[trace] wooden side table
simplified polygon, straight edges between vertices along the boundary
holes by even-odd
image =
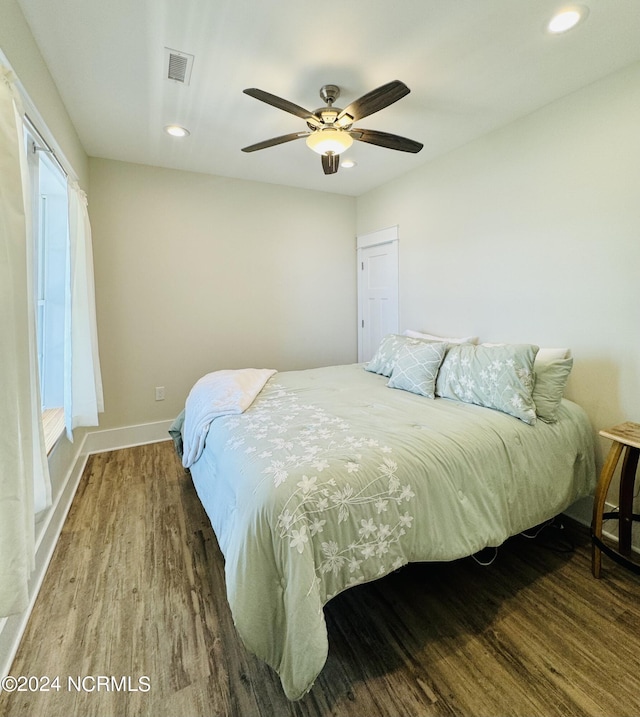
[[[640,520],[640,514],[633,513],[634,486],[640,451],[640,423],[626,422],[609,429],[599,431],[600,435],[613,441],[596,487],[591,530],[592,542],[592,570],[594,577],[599,578],[601,569],[601,557],[602,551],[615,561],[640,574],[640,563],[631,560],[631,548],[632,526],[634,520]],[[619,512],[603,512],[609,487],[616,467],[624,450],[624,455],[621,472],[619,494]],[[617,551],[602,541],[603,519],[618,519],[619,527]]]

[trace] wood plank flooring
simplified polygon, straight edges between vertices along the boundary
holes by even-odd
[[[225,595],[223,561],[214,534],[169,441],[91,456],[12,669],[12,675],[60,677],[59,691],[0,693],[1,716],[138,716],[318,717],[519,716],[525,717],[565,715],[619,717],[640,716],[640,579],[603,557],[603,578],[597,582],[590,573],[590,549],[586,532],[572,525],[544,530],[536,540],[515,537],[501,548],[493,565],[484,568],[471,559],[445,564],[413,564],[379,581],[347,590],[325,607],[330,646],[328,661],[311,693],[296,703],[285,700],[276,673],[244,649],[236,634]],[[560,552],[569,537],[576,544],[573,552]],[[98,676],[116,679],[100,684]]]

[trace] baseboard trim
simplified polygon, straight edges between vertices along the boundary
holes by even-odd
[[[87,432],[77,446],[70,444],[75,449],[69,460],[69,466],[64,475],[57,498],[36,526],[36,549],[35,566],[29,581],[29,592],[30,600],[26,609],[21,613],[0,619],[0,679],[9,673],[34,605],[43,582],[50,562],[79,484],[89,455],[96,453],[158,442],[171,439],[168,430],[173,421],[162,421],[146,424]]]
[[[0,621],[0,678],[8,675],[45,576],[85,467],[87,456],[83,451],[84,438],[74,452],[57,497],[52,505],[36,524],[36,544],[35,567],[29,579],[29,604],[22,613],[12,615]]]
[[[84,450],[87,455],[102,452],[163,441],[172,439],[168,432],[173,420],[162,421],[110,429],[92,431],[86,434]]]
[[[578,501],[565,510],[564,514],[581,524],[589,528],[591,527],[593,510],[593,497],[589,496]],[[611,529],[607,529],[607,520],[603,527],[603,536],[614,541],[618,541],[618,524],[614,519],[611,523]],[[604,512],[613,512],[617,510],[616,505],[606,502]],[[640,545],[636,539],[632,545],[631,548],[634,553],[640,554]]]

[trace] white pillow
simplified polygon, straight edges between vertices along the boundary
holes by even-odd
[[[571,350],[568,348],[547,348],[541,347],[538,352],[535,359],[534,367],[549,363],[558,360],[567,359],[571,357]],[[480,345],[489,347],[496,346],[504,346],[504,343],[492,343],[486,342]]]
[[[408,329],[404,331],[404,335],[409,337],[439,342],[445,342],[453,344],[471,343],[476,345],[478,342],[478,337],[471,336],[459,338],[441,337]]]
[[[535,360],[534,367],[535,369],[535,363],[540,364],[547,363],[555,360],[571,358],[571,350],[568,348],[540,348]]]

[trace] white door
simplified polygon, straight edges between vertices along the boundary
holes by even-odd
[[[376,351],[383,336],[389,333],[397,333],[399,324],[398,249],[397,227],[358,237],[358,362],[369,361]]]

